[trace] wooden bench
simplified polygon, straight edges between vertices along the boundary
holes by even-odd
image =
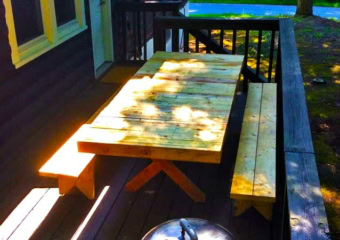
[[[95,199],[94,174],[94,161],[93,161],[95,154],[78,152],[77,140],[82,138],[81,137],[82,130],[88,127],[102,110],[108,105],[119,91],[120,87],[90,118],[87,123],[80,127],[63,145],[39,170],[39,175],[47,177],[57,178],[58,180],[59,194],[67,194],[73,187],[77,187],[88,199]]]
[[[235,204],[234,215],[238,216],[247,210],[248,208],[253,207],[259,211],[266,219],[271,220],[272,214],[272,206],[276,198],[276,126],[277,104],[277,87],[275,83],[250,83],[249,86],[247,101],[243,121],[240,139],[230,194],[231,198],[235,200]]]
[[[85,125],[83,125],[45,164],[40,168],[39,173],[40,176],[53,177],[58,179],[59,194],[65,194],[70,191],[73,187],[77,187],[82,193],[90,199],[94,199],[95,194],[94,187],[94,166],[93,159],[95,155],[87,153],[79,153],[77,146],[77,140],[79,139],[79,135],[80,131]]]

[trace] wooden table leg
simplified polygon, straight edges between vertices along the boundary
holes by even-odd
[[[206,198],[205,194],[179,169],[170,161],[164,160],[159,160],[153,159],[151,164],[131,180],[127,183],[126,187],[125,187],[127,191],[136,191],[139,189],[162,170],[186,193],[196,202],[205,202]]]
[[[162,160],[153,160],[154,162],[158,162],[161,166],[162,169],[176,184],[185,192],[196,202],[205,202],[206,200],[206,196],[187,176],[170,161]]]
[[[128,191],[136,191],[142,187],[145,184],[152,178],[156,175],[161,171],[161,165],[157,162],[154,161],[142,171],[126,184],[125,189]]]

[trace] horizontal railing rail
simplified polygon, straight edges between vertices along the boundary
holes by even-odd
[[[154,30],[155,34],[154,51],[165,51],[166,39],[165,35],[167,30],[171,30],[172,34],[172,51],[201,52],[203,44],[206,53],[245,54],[245,62],[247,63],[242,72],[246,83],[250,80],[257,82],[273,82],[273,72],[275,72],[274,66],[276,62],[274,58],[278,51],[279,21],[276,19],[241,19],[237,20],[225,19],[195,18],[164,16],[159,16],[155,18]],[[267,60],[261,64],[263,48],[263,42],[265,37],[269,39],[267,46],[268,50]],[[226,49],[225,36],[226,31],[232,31],[232,36],[230,40],[231,46],[230,50]],[[184,33],[183,46],[181,50],[178,42],[180,42],[178,31],[182,29]],[[253,59],[256,63],[254,67],[249,67],[249,56],[252,54]],[[241,32],[244,34],[244,39],[239,43],[240,36],[237,35]],[[255,31],[257,32],[255,37],[256,43],[249,42],[253,37]],[[263,71],[266,64],[267,71]],[[262,76],[266,73],[267,77]],[[250,50],[253,50],[251,54]]]
[[[177,11],[184,6],[186,2],[184,1],[146,1],[144,2],[120,2],[119,1],[118,6],[121,11]]]
[[[303,239],[324,240],[331,239],[328,224],[324,203],[320,189],[320,185],[312,139],[305,93],[302,74],[294,34],[294,27],[292,21],[288,19],[279,19],[280,29],[280,74],[278,75],[279,89],[281,90],[279,100],[282,108],[278,111],[281,116],[280,128],[283,129],[282,138],[283,154],[285,165],[285,170],[287,186],[287,193],[290,234],[291,240]]]
[[[210,18],[198,18],[176,17],[169,17],[165,18],[158,18],[157,21],[165,28],[169,28],[178,27],[186,29],[229,29],[234,30],[232,29],[239,30],[279,30],[279,24],[277,19],[232,19]]]

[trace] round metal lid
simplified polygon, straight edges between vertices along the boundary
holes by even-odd
[[[197,234],[197,238],[193,237],[193,234],[190,233],[191,236],[188,235],[188,231],[185,231],[184,236],[182,233],[183,219],[177,219],[168,221],[159,225],[155,227],[151,230],[144,236],[142,240],[192,240],[196,239],[201,240],[233,240],[232,234],[228,230],[217,224],[210,222],[206,220],[194,218],[187,218],[183,220],[186,221],[187,225]]]

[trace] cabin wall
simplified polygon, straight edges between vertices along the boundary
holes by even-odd
[[[86,1],[86,14],[88,29],[21,67],[16,70],[11,59],[11,52],[8,40],[8,33],[5,18],[5,10],[2,0],[0,2],[0,160],[15,152],[17,145],[22,144],[38,129],[47,121],[58,113],[63,110],[63,106],[71,99],[75,96],[81,94],[83,90],[95,82],[92,49],[88,1]]]

